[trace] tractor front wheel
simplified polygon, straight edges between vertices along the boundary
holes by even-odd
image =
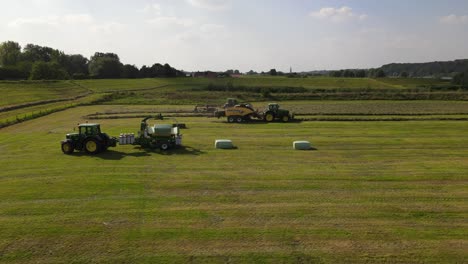
[[[62,152],[65,154],[72,154],[74,150],[73,145],[69,142],[63,142],[61,145]]]
[[[166,151],[170,148],[170,145],[167,143],[162,143],[160,147],[161,150]]]
[[[230,123],[234,123],[235,121],[235,117],[231,116],[230,116],[227,118],[229,124]]]
[[[281,120],[284,122],[288,122],[290,119],[291,118],[287,115],[283,116]]]
[[[101,149],[101,147],[99,143],[96,139],[90,139],[86,141],[84,145],[85,151],[90,154],[98,154]]]

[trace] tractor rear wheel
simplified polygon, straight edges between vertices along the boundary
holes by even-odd
[[[85,151],[90,154],[98,154],[101,149],[101,144],[95,139],[89,139],[85,141],[84,146]]]
[[[287,115],[284,116],[280,119],[284,122],[288,122],[290,119],[291,118]]]
[[[274,121],[274,117],[273,113],[266,113],[264,119],[266,120],[264,121],[270,122]]]
[[[73,145],[69,142],[63,142],[61,145],[62,152],[65,154],[72,154],[74,150]]]

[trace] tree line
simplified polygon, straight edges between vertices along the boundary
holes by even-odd
[[[389,76],[394,76],[396,77],[405,74],[409,77],[453,77],[459,73],[468,71],[468,59],[460,59],[462,60],[446,61],[439,61],[423,63],[393,63],[384,65],[380,68]]]
[[[149,67],[144,65],[139,69],[135,65],[123,64],[117,54],[97,52],[89,59],[80,54],[69,55],[59,50],[48,47],[31,44],[27,44],[23,49],[17,42],[11,41],[7,41],[0,44],[0,79],[18,79],[47,80],[101,78],[140,78],[171,77],[186,76],[183,72],[172,67],[168,63],[164,64],[156,63]]]

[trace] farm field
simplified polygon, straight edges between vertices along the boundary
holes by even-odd
[[[467,257],[468,218],[468,133],[468,123],[464,121],[348,122],[324,122],[227,124],[221,119],[201,117],[177,117],[189,128],[183,131],[185,148],[166,152],[148,151],[130,146],[119,146],[94,157],[78,153],[68,156],[60,152],[59,141],[79,122],[84,122],[87,115],[98,113],[146,112],[188,110],[194,106],[160,106],[98,105],[72,108],[43,117],[0,129],[0,262],[11,263],[102,263],[186,263],[305,263],[316,262],[339,263],[367,262],[374,263],[463,263]],[[377,101],[355,102],[296,102],[281,102],[284,107],[305,113],[344,115],[348,114],[439,115],[467,115],[466,102],[425,101],[409,102]],[[115,136],[123,132],[137,132],[140,118],[99,119],[104,131]],[[214,139],[231,138],[238,150],[214,150]],[[293,140],[310,140],[316,151],[293,151]]]
[[[411,89],[422,90],[419,92],[427,92],[431,87],[441,89],[453,89],[452,84],[434,79],[399,79],[339,78],[321,77],[299,78],[273,77],[245,77],[243,78],[218,78],[214,79],[202,78],[174,78],[134,79],[81,80],[59,81],[0,81],[0,91],[3,96],[0,100],[0,107],[50,100],[69,100],[75,97],[90,94],[114,93],[114,97],[108,102],[112,104],[176,104],[207,102],[213,102],[222,103],[224,99],[233,93],[238,97],[252,101],[257,100],[269,100],[275,98],[261,98],[259,90],[266,89],[278,97],[287,96],[290,91],[298,95],[309,96],[313,95],[320,99],[321,93],[329,92],[333,94],[356,91],[374,91],[379,94],[385,91],[392,91],[399,92]],[[432,92],[437,94],[437,90]]]

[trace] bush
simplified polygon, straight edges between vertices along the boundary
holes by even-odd
[[[31,71],[30,78],[32,80],[58,80],[69,79],[69,75],[68,74],[58,63],[54,62],[44,62],[40,61],[34,63]]]
[[[0,67],[0,80],[17,79],[27,79],[28,75],[28,73],[23,71],[23,70],[18,67],[14,67],[10,66],[8,67]]]

